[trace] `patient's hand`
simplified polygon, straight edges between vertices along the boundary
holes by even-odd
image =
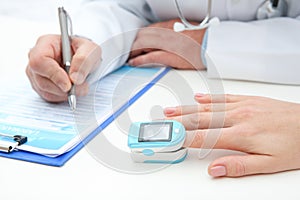
[[[210,148],[235,150],[247,153],[247,155],[234,155],[219,158],[212,162],[208,170],[209,174],[215,177],[223,176],[236,177],[254,174],[271,173],[296,169],[300,169],[300,104],[286,102],[262,97],[227,95],[218,96],[202,95],[195,95],[195,100],[201,104],[194,106],[185,106],[165,109],[165,114],[167,118],[177,120],[183,123],[187,130],[187,138],[184,146],[202,148],[208,138],[219,136],[215,141],[215,145]]]
[[[180,69],[205,69],[202,62],[201,57],[201,46],[202,40],[205,30],[184,31],[180,33],[173,32],[173,24],[181,20],[175,19],[169,21],[161,22],[153,24],[145,28],[143,28],[139,31],[133,44],[132,49],[129,60],[129,64],[135,66],[157,63]]]

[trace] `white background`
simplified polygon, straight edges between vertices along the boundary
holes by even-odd
[[[300,199],[299,185],[300,181],[300,171],[294,171],[268,175],[251,176],[240,178],[229,178],[213,179],[207,173],[207,167],[215,158],[232,153],[227,151],[216,150],[210,153],[206,158],[198,160],[198,150],[191,150],[188,157],[184,162],[153,173],[141,175],[132,175],[115,171],[97,161],[86,147],[78,153],[64,166],[60,168],[46,166],[8,159],[0,157],[0,199],[7,199],[98,199],[201,199],[205,200],[214,199],[286,199]],[[58,33],[57,5],[64,5],[71,14],[78,6],[78,2],[69,0],[63,3],[59,1],[29,0],[24,1],[20,0],[0,0],[0,24],[1,28],[0,47],[0,69],[1,87],[23,79],[28,83],[25,73],[25,68],[27,64],[27,53],[34,44],[38,36],[45,33]],[[300,102],[299,87],[232,81],[224,81],[225,93],[231,93],[261,95],[292,101]],[[133,120],[148,119],[152,107],[156,105],[166,106],[175,103],[168,100],[169,96],[165,96],[165,89],[158,85],[146,94],[129,109],[129,113]],[[186,78],[195,92],[206,92],[202,79],[194,72],[189,71],[183,72],[177,72]],[[124,135],[113,122],[104,132],[115,136],[114,138],[121,138],[120,143],[124,142]],[[169,78],[173,75],[171,71],[165,78]]]

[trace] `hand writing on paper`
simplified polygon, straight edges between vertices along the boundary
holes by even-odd
[[[153,24],[139,31],[135,40],[133,44],[132,49],[129,60],[129,64],[135,66],[157,63],[180,69],[205,69],[202,63],[201,56],[201,46],[202,40],[205,30],[185,31],[179,33],[173,32],[173,24],[178,21],[181,21],[178,19],[167,21]]]
[[[222,123],[216,124],[210,130],[219,130],[219,138],[213,148],[235,150],[247,153],[247,155],[235,155],[219,158],[212,162],[208,170],[209,174],[215,177],[223,176],[236,177],[254,174],[271,173],[296,169],[300,169],[300,104],[285,102],[268,98],[247,96],[226,95],[224,99],[212,98],[208,95],[199,95],[195,96],[196,101],[200,103],[198,106],[183,106],[165,109],[165,115],[170,119],[174,119],[183,123],[187,130],[188,135],[185,145],[190,147],[199,148],[203,145],[209,130],[212,115],[219,116],[224,116]]]
[[[76,86],[76,95],[81,96],[88,94],[88,85],[85,80],[88,74],[92,72],[99,65],[101,57],[101,50],[99,46],[87,39],[76,37],[72,38],[72,43],[71,45],[74,53],[69,74],[70,76],[66,73],[62,66],[60,35],[46,35],[39,38],[35,46],[30,51],[28,55],[29,61],[26,71],[28,77],[34,90],[44,99],[50,102],[59,102],[67,100],[67,92],[70,90],[72,81]]]

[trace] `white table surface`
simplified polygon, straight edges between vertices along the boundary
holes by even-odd
[[[270,198],[295,200],[300,198],[299,184],[300,176],[300,171],[293,171],[267,175],[251,176],[240,178],[227,178],[215,179],[210,177],[207,172],[208,166],[215,158],[235,152],[215,150],[203,159],[198,160],[198,150],[190,150],[189,154],[185,161],[179,164],[173,165],[156,172],[138,175],[121,173],[103,165],[95,159],[88,149],[84,148],[62,167],[52,167],[14,160],[0,157],[0,199],[7,199],[56,199],[195,199],[244,199],[270,199]],[[28,51],[34,44],[37,37],[44,33],[56,33],[59,29],[52,21],[42,22],[42,19],[36,23],[30,18],[25,18],[3,14],[0,18],[1,31],[0,46],[0,68],[1,88],[7,84],[24,78],[29,85],[25,73]],[[237,81],[222,81],[226,93],[260,95],[296,102],[300,102],[299,87]],[[152,108],[158,105],[166,106],[175,104],[163,96],[167,89],[158,84],[136,102],[128,111],[133,120],[148,119]],[[206,92],[206,88],[198,74],[192,71],[173,71],[166,75],[160,82],[170,80],[175,73],[185,78],[194,92]],[[122,134],[116,124],[112,123],[103,131],[107,133],[113,133],[117,136]]]

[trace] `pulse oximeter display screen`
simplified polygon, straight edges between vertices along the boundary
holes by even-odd
[[[142,123],[140,126],[139,136],[138,141],[141,142],[156,142],[167,141],[165,142],[171,141],[172,137],[172,129],[173,123],[171,122],[157,122],[153,123]]]

